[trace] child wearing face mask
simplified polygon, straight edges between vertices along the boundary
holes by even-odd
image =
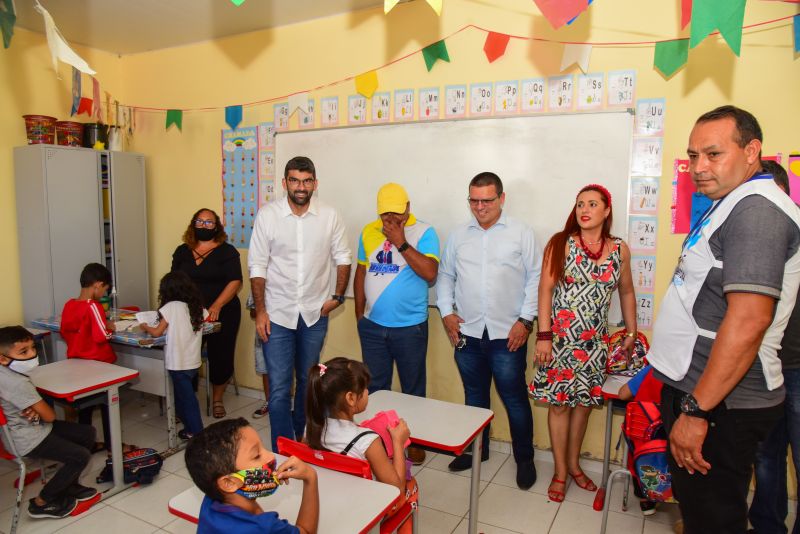
[[[313,534],[317,532],[319,513],[319,499],[316,471],[294,456],[276,466],[276,458],[273,453],[265,449],[258,434],[245,418],[223,420],[208,426],[190,440],[185,451],[185,462],[190,475],[196,486],[205,493],[199,516],[197,534],[244,534],[253,533],[276,534]],[[303,489],[300,507],[295,526],[280,518],[276,512],[264,511],[256,499],[269,496],[279,489],[280,483],[287,483],[290,478],[303,481]]]
[[[76,507],[78,502],[92,499],[97,493],[96,489],[81,486],[78,481],[91,456],[90,449],[94,444],[95,432],[92,426],[55,420],[53,409],[42,399],[27,374],[39,364],[32,334],[21,326],[0,327],[0,405],[6,417],[11,440],[18,455],[60,462],[64,464],[42,489],[38,496],[30,500],[27,513],[33,518],[60,518],[69,515]],[[2,438],[7,451],[12,449],[3,432]]]

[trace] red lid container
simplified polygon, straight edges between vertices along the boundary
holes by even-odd
[[[65,146],[81,146],[83,138],[83,123],[71,121],[58,121],[55,125],[57,144]]]
[[[55,124],[57,120],[55,117],[40,115],[24,115],[28,144],[53,144],[55,139]]]

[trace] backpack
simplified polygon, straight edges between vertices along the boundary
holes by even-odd
[[[667,441],[658,403],[635,401],[627,405],[625,418],[622,429],[622,435],[628,447],[627,467],[633,477],[635,494],[652,502],[674,502],[671,485],[671,475],[669,471],[667,459]]]
[[[159,472],[163,464],[163,458],[155,449],[149,448],[140,448],[127,452],[123,453],[123,480],[125,484],[130,484],[134,483],[143,484],[150,484]],[[113,481],[113,463],[111,458],[108,458],[103,469],[96,479],[97,484]]]

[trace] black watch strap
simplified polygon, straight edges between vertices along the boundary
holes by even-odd
[[[332,299],[337,301],[340,305],[344,303],[345,299],[346,298],[342,295],[338,295],[334,294],[333,296],[332,294]]]
[[[533,322],[524,318],[520,317],[516,320],[519,322],[530,332],[532,332],[533,328]]]
[[[402,253],[405,252],[409,247],[410,249],[410,245],[407,241],[397,248],[398,252]]]
[[[711,412],[701,409],[695,397],[690,393],[688,393],[681,398],[680,407],[682,413],[688,416],[700,418],[708,421],[711,417]]]

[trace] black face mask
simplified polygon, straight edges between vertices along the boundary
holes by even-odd
[[[195,227],[194,232],[195,238],[199,241],[209,241],[213,240],[216,236],[218,232],[217,228],[210,229],[206,228],[199,228]]]

